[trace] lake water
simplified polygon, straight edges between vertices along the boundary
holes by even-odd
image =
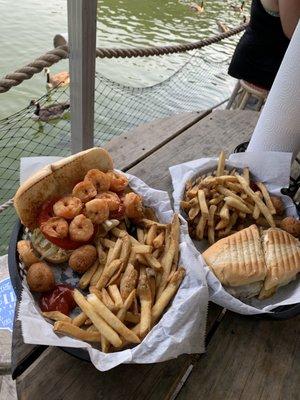
[[[233,11],[226,0],[205,0],[205,13],[197,13],[191,10],[186,3],[177,1],[149,0],[101,0],[98,4],[97,46],[120,47],[158,45],[163,45],[193,41],[218,33],[217,19],[231,27],[238,25],[242,20],[242,14]],[[48,0],[43,2],[39,0],[15,0],[11,3],[7,0],[0,0],[0,13],[1,17],[0,32],[0,77],[14,71],[52,48],[52,39],[56,33],[62,33],[67,31],[67,0]],[[183,54],[169,56],[127,60],[97,60],[97,71],[112,80],[131,86],[150,86],[165,79],[186,62],[188,56]],[[8,115],[27,105],[31,99],[40,97],[45,91],[45,77],[42,73],[4,94],[0,94],[0,118]],[[236,37],[225,41],[217,49],[213,46],[205,49],[205,53],[215,60],[228,60],[232,53],[237,41]],[[222,99],[222,93],[219,93],[218,88],[210,86],[206,95],[213,95],[214,100]],[[63,61],[50,69],[54,72],[68,69],[67,61]],[[228,77],[224,74],[221,78],[227,82]],[[232,85],[232,81],[228,81],[228,85]],[[247,5],[245,14],[249,9]]]

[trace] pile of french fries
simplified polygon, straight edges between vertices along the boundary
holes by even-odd
[[[101,351],[106,352],[118,350],[125,346],[139,343],[158,321],[164,311],[176,293],[185,275],[185,268],[178,267],[179,253],[180,222],[177,213],[170,224],[160,224],[152,212],[149,219],[144,219],[140,221],[136,231],[136,238],[127,231],[125,223],[115,220],[107,221],[105,230],[100,232],[96,240],[98,259],[92,267],[84,273],[79,282],[78,287],[83,290],[89,288],[89,294],[85,296],[76,288],[73,293],[74,299],[81,311],[76,317],[72,319],[58,312],[43,313],[44,316],[56,321],[53,328],[56,333],[63,334],[82,340],[101,344]]]
[[[211,245],[218,239],[225,237],[254,223],[258,225],[275,227],[275,222],[274,218],[276,211],[265,185],[261,182],[250,183],[250,177],[249,168],[244,168],[241,175],[234,169],[229,171],[225,169],[225,153],[222,151],[219,157],[217,169],[205,175],[200,176],[193,180],[186,183],[184,198],[181,202],[181,207],[187,215],[190,235],[197,240],[207,239]],[[255,190],[251,189],[255,186]]]

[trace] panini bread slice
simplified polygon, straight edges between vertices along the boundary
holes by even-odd
[[[46,201],[55,197],[59,197],[72,192],[74,185],[81,181],[90,169],[98,169],[104,172],[113,169],[113,162],[107,151],[101,148],[96,147],[83,151],[54,163],[47,166],[42,169],[25,181],[20,187],[14,197],[14,205],[21,222],[31,230],[38,226],[38,214],[41,207]]]
[[[284,286],[293,280],[300,271],[300,241],[290,234],[278,228],[271,228],[263,232],[262,239],[262,243],[264,251],[267,269],[266,280],[265,278],[264,285],[259,296],[260,299],[266,298],[275,293],[276,289],[280,286]]]
[[[255,224],[227,237],[218,241],[207,249],[203,254],[206,263],[223,285],[230,287],[235,287],[247,285],[263,281],[266,275],[267,270],[265,264],[263,249],[261,243],[259,230]],[[251,296],[258,294],[260,289],[261,285],[255,285],[257,291],[253,295],[253,287],[251,291]]]

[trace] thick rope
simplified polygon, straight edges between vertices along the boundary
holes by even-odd
[[[0,206],[0,213],[4,211],[8,208],[12,206],[14,203],[13,198],[9,200],[1,205]]]
[[[144,57],[164,55],[184,52],[204,47],[220,41],[243,31],[247,27],[247,22],[226,32],[213,36],[209,38],[200,40],[196,42],[184,44],[165,46],[157,46],[141,48],[130,48],[126,49],[110,48],[96,48],[96,56],[100,58],[121,58]],[[34,75],[41,72],[45,67],[49,67],[62,59],[68,58],[69,51],[68,46],[64,45],[65,46],[60,46],[48,52],[24,67],[12,73],[7,75],[2,79],[0,79],[0,93],[4,93],[11,89],[11,87],[19,85],[25,80],[29,79]]]

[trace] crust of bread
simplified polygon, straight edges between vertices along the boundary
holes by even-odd
[[[267,274],[264,283],[263,292],[260,296],[262,299],[263,293],[271,293],[274,288],[285,285],[292,281],[300,271],[300,241],[287,232],[277,228],[271,228],[263,233],[263,240],[262,242],[264,250],[267,269]]]
[[[207,264],[223,285],[232,286],[238,286],[245,285],[264,280],[267,271],[264,258],[263,249],[261,243],[259,230],[255,224],[251,226],[225,238],[220,240],[208,248],[203,254],[203,256]]]
[[[37,227],[37,219],[40,208],[46,200],[56,197],[60,197],[71,192],[75,184],[81,181],[89,169],[98,169],[104,172],[113,169],[113,162],[108,152],[104,149],[95,147],[76,154],[58,161],[43,168],[32,176],[21,185],[14,197],[14,205],[21,222],[31,230]]]

